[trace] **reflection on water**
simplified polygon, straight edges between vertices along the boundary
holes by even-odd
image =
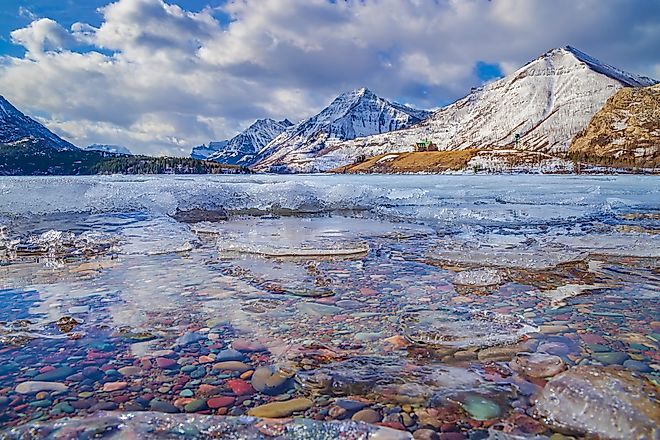
[[[362,437],[397,438],[396,432],[342,422],[333,426],[304,421],[262,426],[257,419],[200,419],[182,416],[167,418],[156,413],[184,413],[265,417],[301,416],[320,421],[352,419],[432,438],[440,432],[448,438],[545,438],[557,431],[576,435],[594,433],[606,438],[657,437],[656,424],[645,424],[640,414],[657,414],[659,316],[657,302],[660,291],[657,192],[648,191],[654,181],[641,178],[586,179],[521,176],[503,189],[488,178],[465,181],[445,177],[372,178],[234,177],[133,180],[129,178],[60,179],[57,192],[40,179],[0,179],[0,351],[0,422],[7,427],[116,410],[126,412],[138,436],[147,422],[164,427],[162,431],[193,438],[197,429],[221,429],[245,438],[273,431],[284,437],[304,425],[308,438],[327,438],[338,429]],[[117,423],[119,415],[101,416],[67,425],[72,430]],[[585,404],[599,411],[598,427],[589,421],[596,415]],[[628,427],[610,421],[638,420]],[[581,392],[565,392],[564,382]],[[43,425],[37,439],[53,428]],[[631,391],[633,382],[647,391]],[[27,190],[15,198],[18,186]]]

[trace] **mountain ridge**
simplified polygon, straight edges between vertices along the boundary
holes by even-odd
[[[44,141],[37,143],[41,146],[53,148],[60,150],[66,150],[79,149],[75,145],[63,139],[51,131],[39,122],[23,113],[7,100],[4,96],[0,95],[0,144],[12,144],[35,143],[31,141]]]
[[[654,79],[631,74],[601,62],[569,45],[547,51],[509,75],[474,89],[466,96],[434,112],[426,119],[408,128],[337,143],[303,163],[292,163],[299,172],[331,170],[352,163],[363,157],[373,157],[381,154],[413,151],[413,145],[423,139],[430,139],[441,150],[512,148],[549,154],[565,155],[574,136],[587,125],[593,116],[616,91],[622,88],[657,83]]]
[[[286,130],[260,151],[255,166],[259,170],[297,171],[294,163],[307,161],[318,152],[331,147],[333,143],[371,134],[382,133],[400,129],[421,121],[428,116],[431,112],[416,109],[400,104],[391,102],[378,96],[369,89],[363,87],[339,95],[327,106],[318,113],[302,121]]]

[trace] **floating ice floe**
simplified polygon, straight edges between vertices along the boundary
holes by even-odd
[[[485,269],[478,269],[462,271],[456,274],[453,278],[453,283],[457,285],[472,286],[490,286],[499,284],[504,280],[498,271],[490,268]]]
[[[465,308],[440,308],[436,310],[422,310],[404,313],[400,319],[400,327],[405,337],[414,343],[431,346],[462,348],[475,347],[482,348],[516,343],[527,334],[537,332],[538,329],[515,316],[486,311],[473,310]]]

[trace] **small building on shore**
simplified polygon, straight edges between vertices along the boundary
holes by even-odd
[[[431,141],[427,139],[424,139],[424,140],[416,142],[414,146],[414,151],[416,152],[437,151],[438,151],[437,145],[436,145]]]

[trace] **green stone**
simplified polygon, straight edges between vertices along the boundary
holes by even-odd
[[[481,396],[475,395],[469,395],[462,404],[463,408],[469,413],[473,419],[483,421],[492,419],[498,417],[501,412],[500,407],[494,402]]]
[[[65,413],[66,414],[71,414],[75,412],[75,409],[69,404],[65,402],[61,402],[57,404],[52,408],[51,413],[56,415],[59,414]]]
[[[185,397],[192,397],[194,394],[192,390],[188,389],[185,389],[180,392],[180,396]]]
[[[587,347],[590,351],[599,353],[611,351],[609,347],[605,345],[599,344],[586,344]]]
[[[205,399],[196,399],[189,403],[184,406],[184,408],[185,412],[190,413],[200,411],[207,409],[207,403]]]
[[[628,354],[621,352],[609,352],[605,353],[593,353],[592,358],[605,365],[621,364],[628,359]]]
[[[51,406],[53,402],[47,399],[43,399],[45,400],[39,400],[29,403],[29,406],[41,408],[45,408]]]

